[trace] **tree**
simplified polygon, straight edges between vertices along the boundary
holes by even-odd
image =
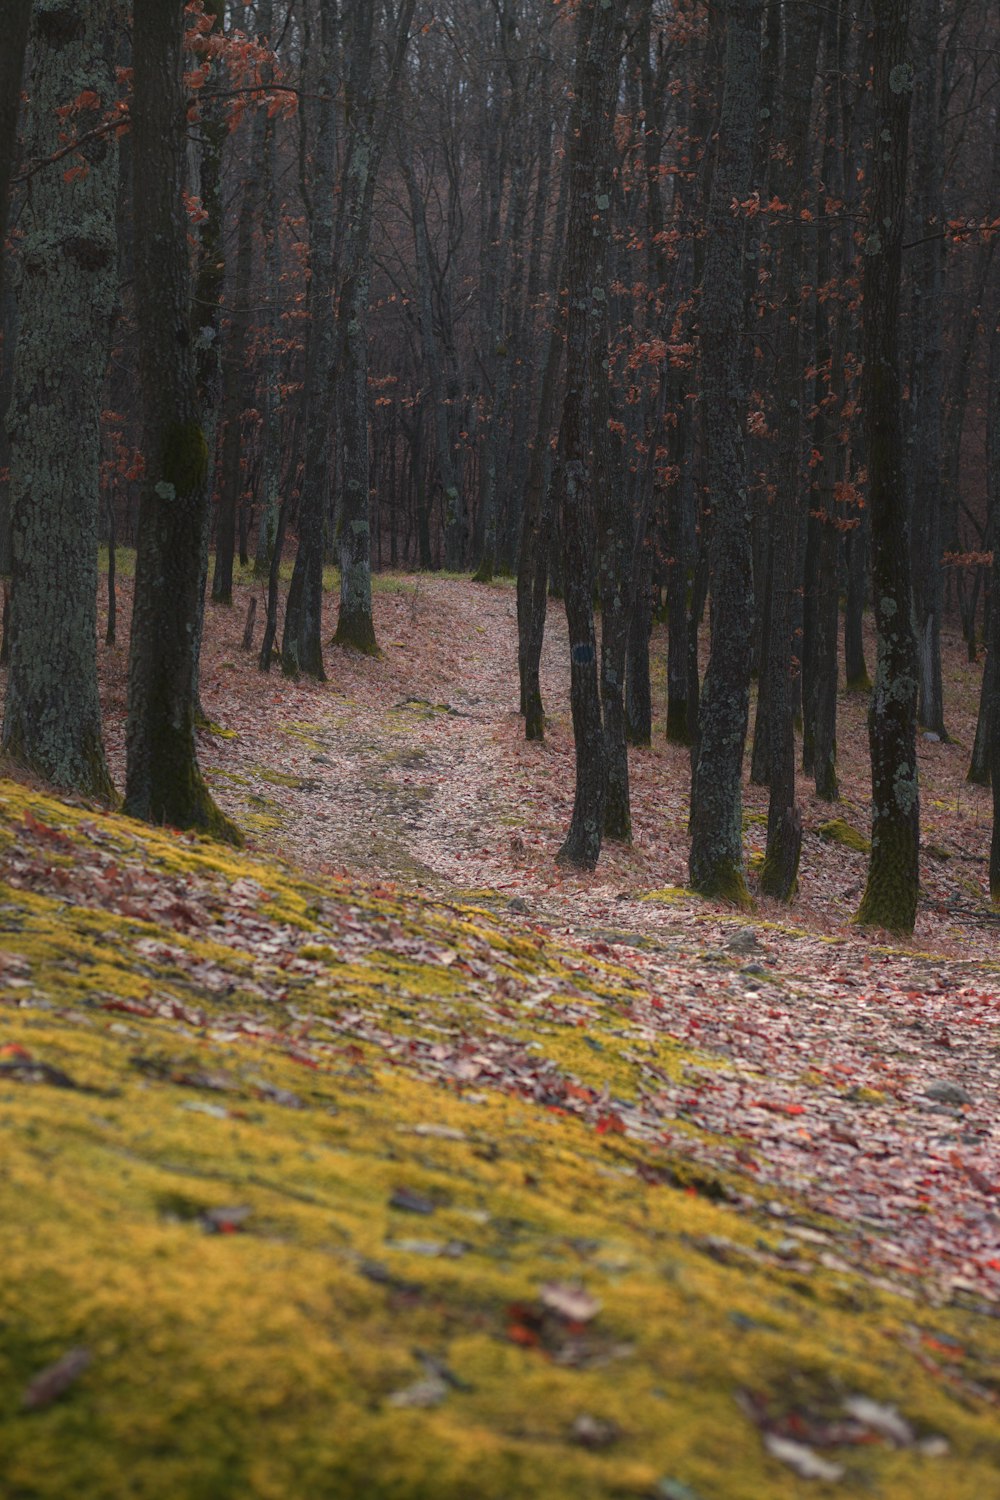
[[[330,474],[330,410],[334,373],[334,326],[333,322],[335,185],[337,153],[336,97],[338,86],[336,47],[337,20],[334,0],[321,0],[319,16],[318,76],[314,85],[316,126],[309,186],[303,170],[299,187],[305,203],[309,235],[308,324],[304,380],[305,425],[304,466],[299,514],[299,541],[286,607],[282,646],[282,670],[291,677],[303,673],[320,681],[325,680],[322,650],[322,609],[324,533]],[[311,36],[307,29],[304,39],[306,55],[310,52]],[[304,133],[307,123],[304,111],[299,126]]]
[[[802,492],[803,323],[802,284],[806,254],[803,212],[807,212],[806,178],[808,129],[822,12],[816,4],[804,4],[789,9],[785,15],[784,64],[780,83],[777,134],[780,150],[775,150],[770,186],[780,202],[788,205],[789,221],[783,230],[777,272],[779,369],[777,399],[779,429],[775,467],[776,494],[771,519],[769,628],[764,666],[768,681],[769,804],[765,860],[760,879],[764,893],[787,901],[795,890],[802,835],[801,815],[795,803],[795,752],[792,684],[793,662],[793,609],[803,521]]]
[[[582,0],[579,10],[576,75],[567,167],[571,183],[564,281],[567,306],[566,345],[566,384],[560,429],[560,498],[565,603],[571,655],[571,701],[575,751],[576,785],[571,825],[558,855],[560,862],[588,869],[596,865],[603,835],[606,767],[593,612],[596,537],[595,480],[608,474],[608,446],[607,244],[610,234],[610,151],[624,7],[621,0]]]
[[[409,35],[415,0],[400,0],[390,39],[391,60],[381,99],[372,85],[375,9],[374,0],[354,0],[348,44],[349,137],[342,189],[342,225],[337,325],[340,360],[341,420],[343,439],[343,489],[339,515],[340,607],[335,642],[372,655],[379,654],[372,617],[371,564],[368,313],[371,278],[371,242],[374,193]]]
[[[23,218],[18,343],[8,423],[11,445],[12,588],[10,627],[10,673],[3,729],[4,751],[52,782],[105,799],[113,795],[102,744],[96,658],[97,529],[100,447],[99,415],[117,293],[116,212],[118,153],[114,131],[99,129],[117,101],[112,47],[117,0],[70,0],[57,7],[35,7],[31,35],[33,63],[27,146],[38,161],[58,152],[68,128],[87,138],[65,161],[38,170]]]
[[[749,902],[742,860],[742,766],[748,720],[751,655],[750,627],[754,609],[745,425],[747,408],[743,356],[746,322],[743,262],[745,223],[732,207],[749,201],[752,189],[753,147],[760,88],[761,0],[728,0],[723,98],[708,218],[708,238],[702,291],[701,352],[703,428],[708,452],[708,485],[712,510],[709,549],[711,589],[711,647],[699,712],[699,739],[692,787],[690,877],[694,890],[745,905]]]
[[[856,920],[863,924],[909,933],[914,927],[918,894],[919,802],[916,756],[917,658],[911,608],[907,513],[904,486],[899,337],[899,297],[906,198],[907,136],[914,71],[907,57],[909,0],[874,0],[874,125],[869,210],[864,244],[862,396],[868,455],[873,590],[877,632],[877,667],[868,719],[872,777],[872,846],[866,886]]]
[[[209,520],[207,444],[201,422],[190,327],[191,293],[184,200],[186,103],[182,82],[183,0],[134,0],[134,96],[136,308],[145,467],[139,515],[128,690],[126,812],[150,821],[203,829],[232,842],[241,842],[239,833],[214,804],[200,772],[195,747],[197,629],[204,583],[204,539]]]
[[[6,230],[8,199],[15,152],[17,124],[20,107],[21,80],[31,12],[31,0],[11,0],[4,15],[4,44],[0,51],[0,294],[2,294],[4,259],[3,248]]]
[[[910,417],[907,446],[911,528],[911,564],[918,647],[919,690],[918,703],[919,719],[925,728],[946,739],[941,675],[942,547],[943,294],[945,242],[940,230],[943,222],[943,145],[940,132],[939,39],[942,0],[915,0],[913,15],[913,42],[919,65],[915,79],[912,118],[914,250],[911,274],[913,303],[908,412]]]

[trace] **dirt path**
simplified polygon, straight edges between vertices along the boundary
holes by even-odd
[[[237,650],[241,621],[235,613],[211,650],[205,700],[235,738],[206,736],[203,754],[219,797],[260,846],[306,866],[379,878],[444,899],[464,898],[588,945],[643,973],[666,1014],[629,1017],[640,1051],[665,1032],[705,1049],[706,1069],[677,1081],[661,1073],[651,1052],[643,1099],[619,1102],[628,1131],[674,1135],[690,1154],[752,1172],[762,1185],[786,1186],[856,1227],[855,1256],[932,1279],[945,1296],[969,1288],[1000,1296],[1000,1142],[992,1101],[1000,1032],[999,930],[984,893],[989,794],[963,785],[965,748],[923,742],[924,896],[915,939],[889,945],[848,925],[864,880],[866,855],[824,841],[815,830],[834,814],[866,830],[867,765],[863,702],[841,700],[843,802],[833,809],[801,792],[806,830],[801,895],[790,909],[763,901],[750,918],[685,893],[688,755],[654,735],[654,748],[631,755],[635,846],[609,846],[593,875],[566,874],[554,862],[571,810],[573,777],[564,620],[553,607],[543,668],[543,690],[551,718],[545,745],[525,744],[516,703],[514,590],[442,578],[380,579],[376,619],[385,657],[377,662],[329,649],[327,684],[319,688],[260,678]],[[749,850],[762,848],[766,792],[747,788]],[[970,739],[974,698],[952,680],[953,720]]]

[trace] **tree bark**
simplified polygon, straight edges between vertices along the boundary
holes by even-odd
[[[45,167],[36,174],[22,224],[19,332],[8,426],[11,448],[12,592],[10,614],[10,671],[3,728],[3,748],[12,758],[57,785],[108,800],[114,795],[103,752],[96,658],[96,610],[101,401],[117,297],[116,208],[118,184],[118,148],[113,132],[97,134],[63,167]],[[28,127],[31,156],[42,159],[60,148],[66,128],[65,110],[84,93],[94,101],[76,107],[71,128],[81,135],[98,125],[116,100],[114,61],[116,0],[74,1],[56,8],[36,7],[32,24],[32,97]]]
[[[914,71],[907,59],[909,0],[874,0],[874,79],[875,123],[869,218],[864,244],[862,397],[867,440],[872,547],[872,577],[878,641],[876,676],[869,713],[869,736],[872,770],[872,847],[867,881],[856,921],[905,933],[913,931],[918,895],[919,801],[916,758],[917,654],[912,620],[907,517],[905,505],[898,318],[907,169],[907,133]]]
[[[207,482],[208,452],[200,414],[190,330],[190,284],[184,202],[186,101],[182,80],[183,0],[135,0],[133,126],[135,155],[136,297],[145,474],[140,505],[129,670],[125,811],[152,822],[200,828],[231,842],[242,842],[239,832],[215,805],[200,773],[195,749],[196,636],[201,600],[204,546],[209,517]]]
[[[237,244],[229,310],[229,328],[222,350],[221,446],[217,490],[218,507],[212,593],[213,604],[232,605],[236,518],[244,485],[244,462],[241,419],[245,401],[247,340],[250,326],[250,302],[254,255],[254,238],[257,234],[261,199],[261,174],[268,168],[268,120],[265,108],[257,103],[250,127],[250,142],[237,230]],[[270,31],[272,6],[270,2],[259,8],[256,25]]]
[[[762,0],[728,0],[723,100],[709,211],[701,312],[702,404],[708,463],[708,486],[713,511],[709,547],[711,587],[711,647],[699,715],[699,739],[691,802],[690,882],[696,891],[746,906],[749,902],[742,857],[742,767],[748,721],[753,593],[745,424],[746,416],[743,345],[747,333],[743,255],[746,224],[731,206],[748,200],[752,189],[753,148],[759,102]]]
[[[15,156],[17,123],[20,111],[21,82],[32,7],[31,0],[10,0],[5,7],[3,45],[0,49],[0,304],[2,306],[4,262],[3,246],[5,241],[10,185]]]
[[[415,0],[400,0],[391,37],[392,59],[377,107],[383,112],[378,120],[372,80],[374,4],[368,0],[354,4],[347,48],[351,61],[348,83],[350,129],[342,194],[344,208],[341,241],[342,270],[337,320],[341,363],[341,400],[343,483],[338,525],[338,548],[340,567],[340,609],[334,643],[379,656],[372,615],[369,416],[368,411],[368,345],[367,322],[371,274],[371,238],[374,192],[408,39]]]
[[[940,630],[942,606],[942,519],[943,311],[945,242],[943,236],[942,145],[939,126],[938,48],[942,0],[915,0],[913,15],[913,43],[919,62],[915,83],[912,134],[915,244],[912,263],[913,326],[909,396],[908,470],[912,531],[911,562],[919,673],[918,720],[924,727],[947,740],[944,720]]]
[[[569,631],[571,666],[571,702],[575,751],[576,785],[571,824],[558,856],[561,863],[592,870],[599,857],[604,825],[606,758],[593,612],[596,529],[594,446],[601,444],[596,465],[601,476],[608,474],[607,327],[606,248],[610,230],[609,158],[619,61],[617,44],[624,11],[622,0],[582,0],[579,12],[576,71],[568,163],[570,195],[565,276],[567,303],[566,381],[560,435],[562,457],[560,494],[565,606]]]
[[[282,669],[288,676],[306,675],[323,682],[322,625],[324,537],[330,470],[330,406],[334,383],[334,201],[337,153],[335,103],[339,84],[335,42],[336,20],[334,0],[322,0],[320,7],[320,36],[316,110],[317,124],[308,190],[304,186],[309,234],[309,312],[304,381],[305,424],[304,463],[298,521],[298,546],[286,604],[282,646]]]
[[[788,8],[785,19],[785,65],[781,81],[780,135],[782,147],[780,162],[772,165],[772,183],[780,200],[789,204],[790,222],[783,233],[778,271],[780,316],[779,333],[780,360],[779,427],[770,571],[771,605],[766,665],[769,687],[769,802],[767,844],[761,878],[762,892],[789,901],[796,887],[802,821],[796,805],[793,673],[793,603],[799,577],[799,538],[804,516],[800,497],[803,487],[801,444],[803,391],[802,285],[805,268],[805,244],[800,211],[807,208],[806,176],[808,130],[822,15],[817,4]]]

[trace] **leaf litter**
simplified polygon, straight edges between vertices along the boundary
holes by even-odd
[[[572,796],[566,711],[556,711],[545,747],[524,747],[510,700],[511,595],[433,582],[409,648],[376,664],[337,653],[336,689],[288,689],[289,735],[261,720],[252,674],[228,674],[215,714],[238,732],[212,750],[227,773],[249,776],[247,758],[293,773],[308,754],[312,773],[290,785],[265,782],[287,821],[273,841],[321,880],[307,904],[274,900],[272,874],[234,873],[197,840],[181,841],[191,857],[167,856],[94,813],[11,794],[2,857],[11,929],[0,964],[0,993],[11,1014],[52,1016],[78,1033],[101,1023],[156,1031],[143,1086],[225,1095],[204,1123],[243,1122],[262,1109],[343,1111],[328,1094],[331,1077],[364,1094],[388,1068],[442,1089],[473,1111],[501,1098],[593,1132],[595,1182],[686,1192],[751,1222],[780,1225],[781,1239],[698,1231],[686,1243],[730,1274],[779,1276],[793,1286],[832,1277],[914,1305],[894,1344],[962,1400],[993,1404],[997,1380],[973,1347],[924,1328],[926,1308],[952,1306],[991,1318],[1000,1298],[999,1162],[993,1106],[999,1011],[997,934],[942,860],[925,871],[925,910],[914,944],[890,947],[847,927],[842,873],[854,857],[816,842],[804,852],[803,897],[790,914],[763,902],[755,925],[683,893],[684,777],[669,749],[635,757],[636,850],[612,849],[594,877],[563,876],[550,863]],[[599,1300],[570,1276],[507,1304],[506,1339],[564,1369],[597,1370],[634,1357],[635,1342],[602,1325]],[[382,1202],[395,1212],[444,1215],[447,1227],[431,1241],[387,1234],[383,1246],[403,1270],[362,1255],[360,1274],[406,1302],[425,1295],[404,1261],[464,1262],[480,1253],[457,1229],[453,1193],[389,1182]],[[42,965],[18,951],[36,900],[55,902],[82,941],[96,937],[92,911],[116,922],[122,960],[75,983],[73,950]],[[929,1460],[949,1452],[948,1439],[903,1413],[884,1390],[847,1397],[824,1431],[852,1449],[851,1429]],[[24,1034],[0,1060],[10,1088],[64,1076],[90,1097],[117,1086],[91,1055],[38,1047]],[[524,1149],[477,1129],[473,1117],[440,1124],[424,1112],[395,1130],[419,1149],[471,1152],[479,1161],[516,1162]],[[770,1456],[802,1477],[826,1478],[814,1427],[764,1429]],[[204,1226],[251,1241],[272,1231],[257,1207],[219,1208],[201,1205]],[[435,1409],[440,1375],[395,1385],[394,1407]],[[975,849],[987,836],[974,819],[947,810],[934,832]],[[545,661],[547,700],[559,704],[564,641],[557,622]],[[267,1057],[301,1070],[302,1082],[268,1077]],[[215,794],[238,818],[240,797],[220,778]],[[417,714],[405,693],[458,711]],[[479,624],[473,658],[460,652],[469,619]],[[931,914],[951,901],[955,920],[932,931]],[[922,751],[933,777],[946,759],[937,745]],[[397,619],[412,605],[383,594],[379,602]],[[509,840],[496,833],[512,815],[523,819]],[[859,797],[857,770],[848,764],[844,787]],[[359,884],[351,869],[381,876],[377,886]],[[221,646],[209,631],[209,665]]]

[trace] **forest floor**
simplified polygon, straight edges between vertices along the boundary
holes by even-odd
[[[1000,1135],[996,1126],[1000,944],[986,889],[990,794],[965,783],[979,674],[948,641],[949,745],[922,740],[923,896],[915,939],[904,943],[851,927],[866,856],[817,832],[830,817],[868,831],[864,701],[841,699],[840,805],[802,796],[806,832],[799,899],[741,914],[685,892],[688,755],[663,743],[631,754],[635,845],[608,848],[594,875],[569,875],[554,865],[573,794],[564,617],[553,605],[542,681],[551,719],[545,745],[526,745],[516,710],[514,590],[449,578],[382,576],[375,582],[380,661],[329,648],[325,686],[262,677],[240,647],[249,583],[232,610],[210,610],[204,659],[202,761],[217,797],[254,846],[242,857],[2,784],[0,992],[0,1232],[0,1452],[11,1446],[10,1497],[147,1495],[300,1497],[634,1496],[657,1500],[735,1500],[825,1492],[970,1500],[1000,1492]],[[121,785],[125,651],[102,654],[107,741]],[[762,848],[766,792],[747,789],[747,850]],[[654,688],[662,700],[662,642],[654,641]]]

